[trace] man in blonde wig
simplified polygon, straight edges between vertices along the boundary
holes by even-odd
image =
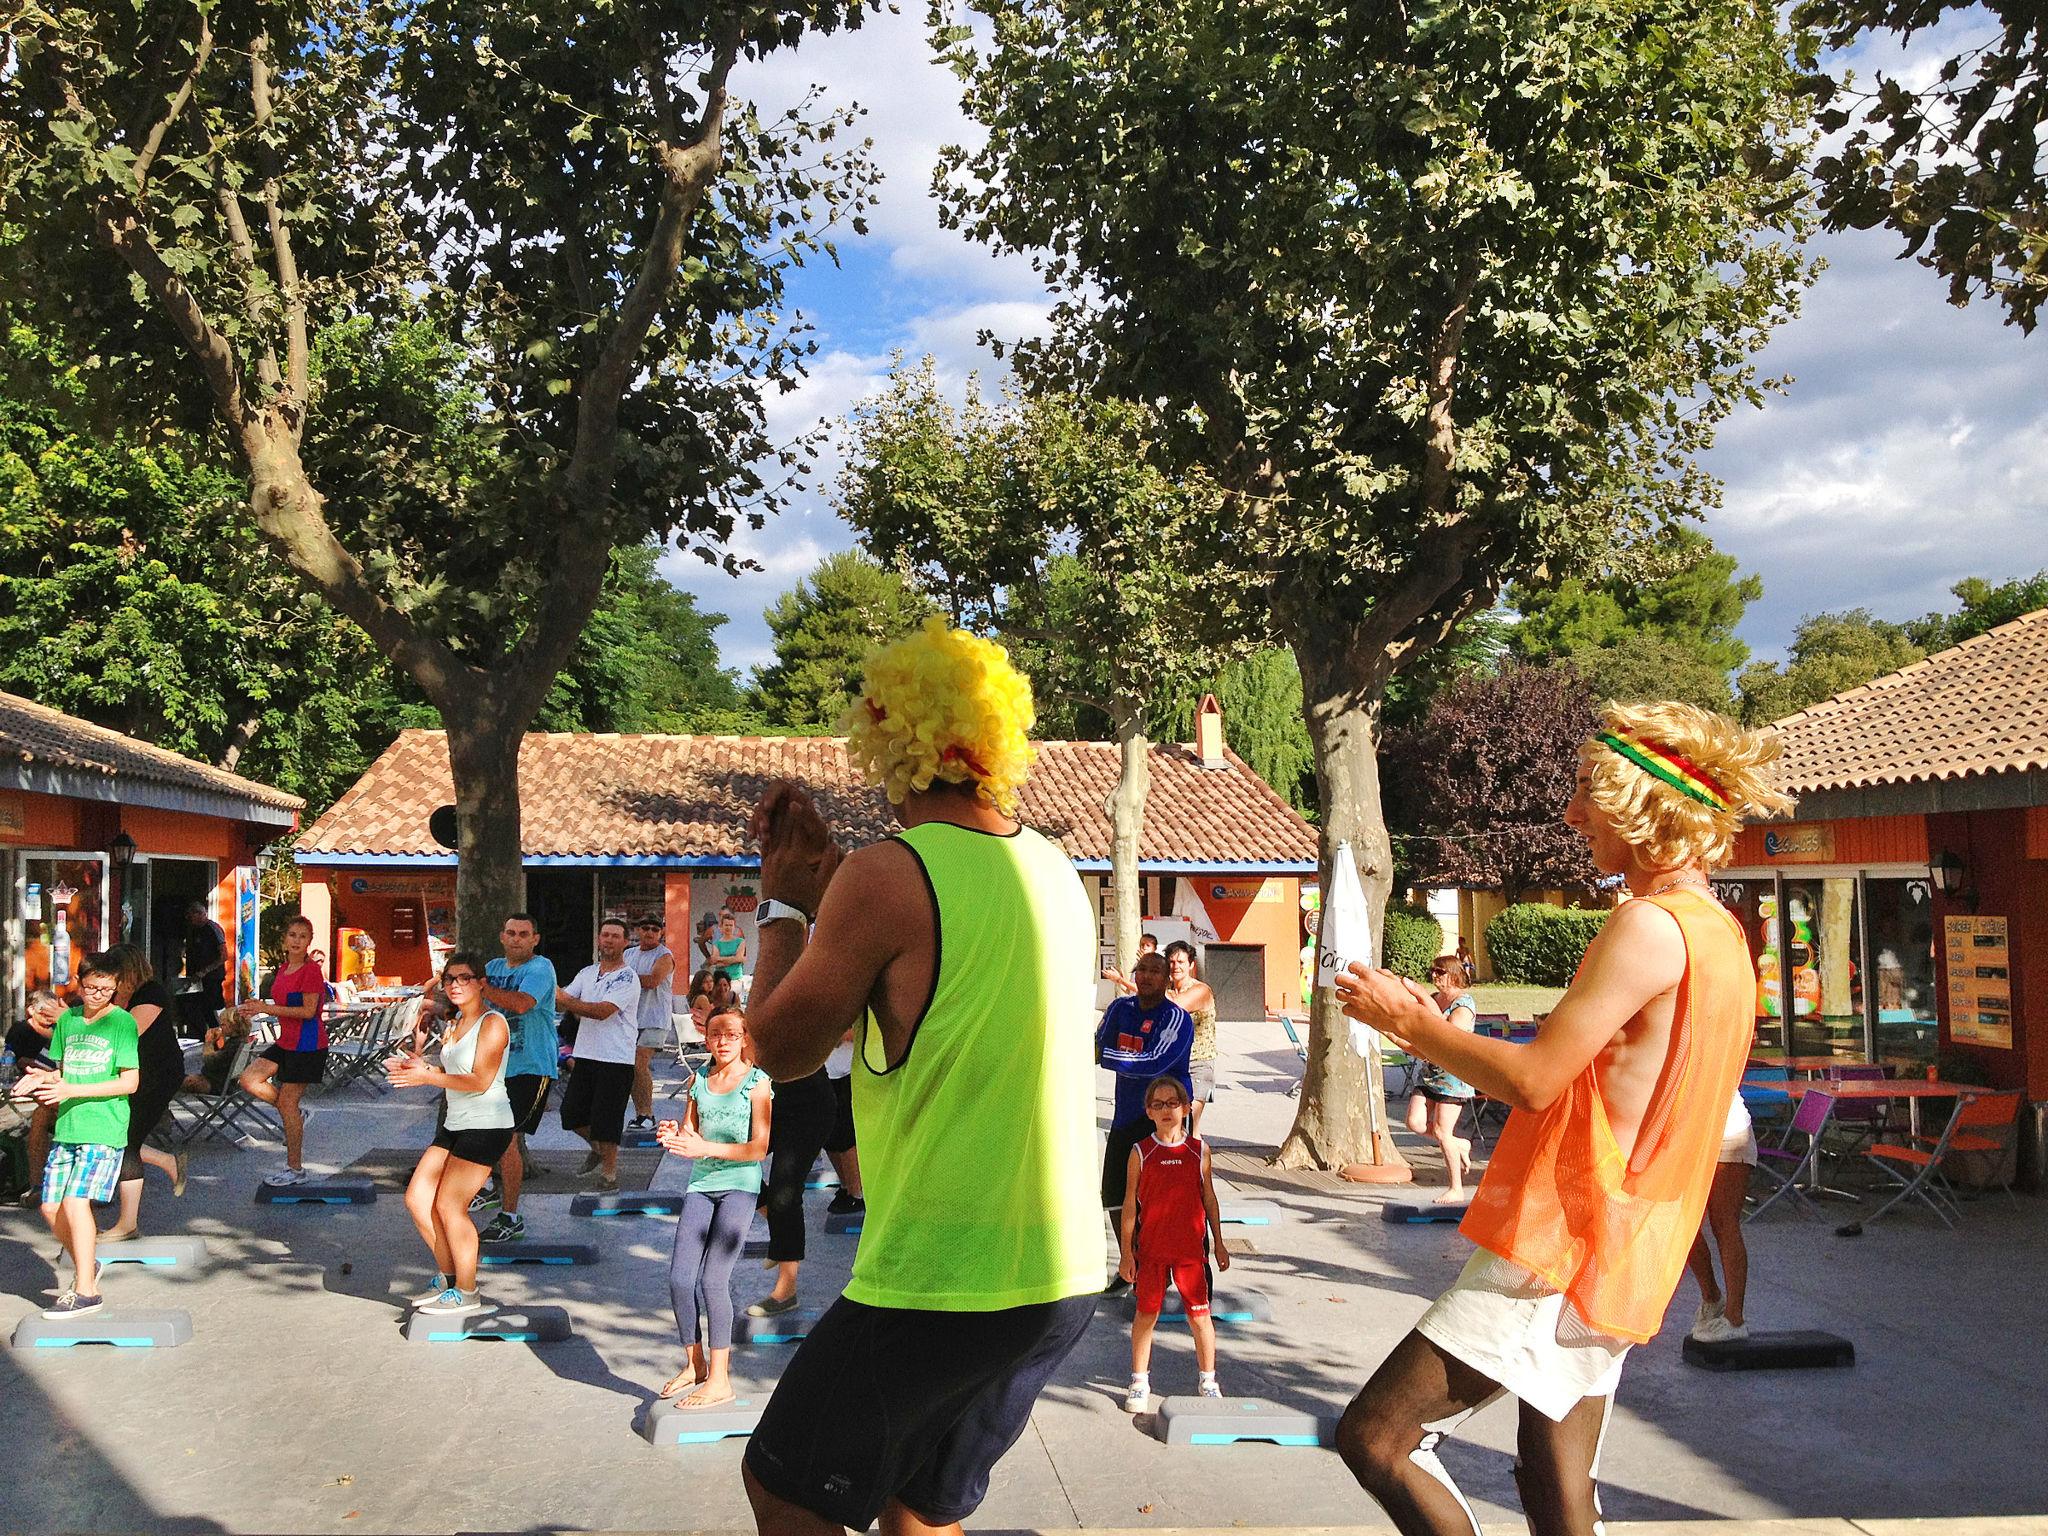
[[[889,1536],[955,1529],[985,1496],[990,1469],[1023,1432],[1039,1391],[1084,1332],[1105,1274],[1105,1247],[1094,1182],[1093,914],[1077,874],[1056,847],[1014,819],[1033,756],[1031,690],[1000,647],[937,621],[872,657],[847,721],[850,754],[895,806],[903,831],[843,859],[817,808],[795,784],[774,785],[755,812],[764,897],[749,1023],[759,1063],[780,1081],[816,1072],[849,1028],[856,1030],[852,1093],[867,1205],[851,1281],[793,1357],[746,1450],[745,1480],[761,1532],[818,1533],[879,1522]]]
[[[1509,1120],[1461,1230],[1477,1246],[1464,1271],[1363,1387],[1340,1423],[1339,1448],[1350,1468],[1406,1536],[1476,1536],[1479,1524],[1434,1451],[1445,1432],[1505,1391],[1519,1399],[1517,1483],[1532,1536],[1581,1536],[1602,1530],[1596,1488],[1599,1452],[1626,1351],[1656,1334],[1701,1221],[1726,1116],[1751,1043],[1755,975],[1742,930],[1711,894],[1709,871],[1727,860],[1742,820],[1790,809],[1770,778],[1779,751],[1775,737],[1682,703],[1609,706],[1599,732],[1581,748],[1575,793],[1564,814],[1603,873],[1623,875],[1631,897],[1611,915],[1535,1042],[1520,1046],[1463,1033],[1444,1020],[1421,987],[1356,965],[1336,985],[1346,1012],[1386,1033],[1400,1046],[1512,1106]]]

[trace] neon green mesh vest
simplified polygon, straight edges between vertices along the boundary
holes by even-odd
[[[1093,1031],[1096,932],[1085,889],[1063,853],[1031,829],[1003,837],[943,823],[926,823],[899,834],[925,868],[938,913],[939,955],[933,994],[901,1062],[888,1069],[882,1033],[870,1016],[863,1024],[851,1082],[867,1211],[846,1296],[867,1305],[942,1311],[990,1311],[1099,1291],[1107,1257],[1095,1166]]]

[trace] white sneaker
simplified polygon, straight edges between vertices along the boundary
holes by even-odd
[[[1717,1315],[1697,1324],[1690,1335],[1694,1340],[1704,1343],[1717,1343],[1743,1340],[1748,1337],[1747,1325],[1730,1322],[1725,1315]]]
[[[1219,1399],[1223,1397],[1219,1384],[1214,1378],[1198,1383],[1198,1396],[1207,1399]]]
[[[485,1305],[478,1291],[463,1291],[451,1285],[443,1290],[436,1298],[420,1305],[418,1310],[429,1315],[448,1316],[473,1314],[486,1310]]]
[[[1723,1316],[1725,1312],[1725,1299],[1709,1302],[1703,1300],[1698,1307],[1692,1327],[1693,1336],[1697,1336],[1697,1331],[1711,1319]]]
[[[292,1168],[288,1166],[277,1170],[264,1178],[264,1185],[272,1187],[286,1187],[298,1185],[306,1181],[307,1176],[303,1169]]]
[[[1148,1381],[1133,1381],[1127,1389],[1123,1405],[1126,1412],[1136,1414],[1148,1412],[1150,1402],[1149,1385]]]
[[[417,1308],[422,1308],[440,1298],[453,1284],[453,1277],[436,1272],[429,1287],[418,1295],[410,1298],[410,1304]]]

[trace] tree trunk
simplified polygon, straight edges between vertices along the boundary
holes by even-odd
[[[1112,827],[1112,886],[1117,916],[1116,939],[1117,968],[1128,977],[1135,962],[1140,938],[1143,902],[1139,867],[1140,848],[1149,783],[1149,741],[1144,732],[1143,710],[1136,701],[1126,700],[1119,706],[1115,728],[1120,755],[1120,778],[1107,803]]]
[[[1386,657],[1366,652],[1355,626],[1323,627],[1291,636],[1303,677],[1305,717],[1311,739],[1321,805],[1319,867],[1325,912],[1329,908],[1336,849],[1349,843],[1363,884],[1375,940],[1375,960],[1382,960],[1384,913],[1391,889],[1391,848],[1382,813],[1377,750]],[[1382,1167],[1398,1182],[1408,1163],[1391,1139],[1382,1065],[1359,1057],[1351,1048],[1347,1024],[1329,988],[1318,985],[1313,996],[1304,1083],[1295,1122],[1275,1157],[1279,1166],[1337,1171],[1354,1164]]]
[[[525,907],[518,762],[525,721],[513,725],[505,708],[477,699],[475,709],[444,713],[459,826],[457,893],[457,944],[489,951],[506,916]]]

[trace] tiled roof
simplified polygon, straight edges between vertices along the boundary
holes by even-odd
[[[526,856],[744,858],[752,854],[745,835],[746,816],[770,782],[783,776],[803,782],[850,846],[876,840],[895,828],[883,796],[860,781],[839,738],[529,734],[521,749],[522,843]],[[1234,754],[1221,769],[1206,769],[1188,746],[1154,746],[1142,864],[1313,863],[1318,851],[1314,831]],[[407,730],[298,841],[300,858],[318,864],[322,855],[402,857],[446,853],[427,830],[430,814],[454,798],[445,741],[441,732]],[[1056,840],[1078,861],[1107,861],[1111,846],[1106,800],[1118,776],[1118,750],[1114,743],[1044,742],[1022,798],[1021,819]]]
[[[16,761],[25,766],[41,765],[75,773],[144,781],[179,789],[234,797],[280,811],[302,811],[305,802],[296,796],[69,715],[17,695],[0,692],[0,761]]]
[[[1783,740],[1786,788],[1793,793],[1953,779],[2010,771],[2048,768],[2048,610],[2037,611],[1777,722]]]

